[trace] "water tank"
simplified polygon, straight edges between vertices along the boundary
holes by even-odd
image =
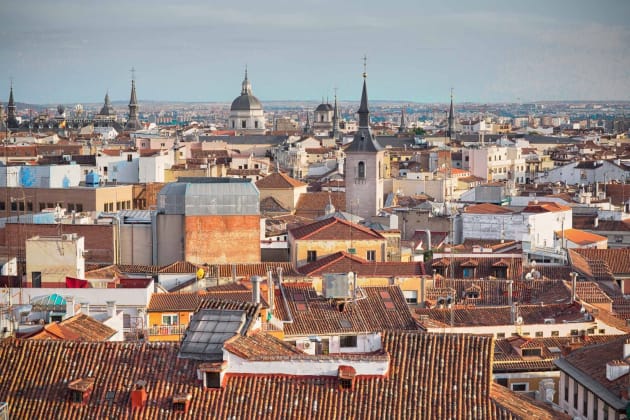
[[[85,180],[86,186],[94,187],[97,187],[99,184],[100,178],[99,174],[96,173],[92,171],[90,171],[86,176],[86,182]]]
[[[324,274],[323,279],[323,294],[325,299],[343,299],[352,298],[353,294],[354,273],[350,272],[351,273],[334,273]]]

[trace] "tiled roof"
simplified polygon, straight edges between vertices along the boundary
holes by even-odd
[[[294,188],[306,186],[307,184],[293,178],[284,173],[280,172],[274,172],[262,179],[256,182],[256,186],[260,189],[294,189]]]
[[[416,316],[427,315],[432,319],[451,326],[451,319],[453,327],[501,326],[513,324],[512,320],[511,307],[505,306],[503,307],[497,307],[441,308],[437,309],[417,308],[415,311]],[[583,320],[584,316],[580,311],[581,309],[580,305],[554,304],[548,305],[518,305],[518,315],[522,317],[524,325],[539,324],[543,324],[545,319],[553,318],[558,322],[579,320]]]
[[[196,310],[203,298],[203,294],[197,293],[153,293],[146,311],[151,312],[185,311],[192,312]]]
[[[465,213],[476,214],[501,214],[514,213],[511,209],[493,204],[487,203],[481,203],[483,204],[478,204],[467,206],[464,210]]]
[[[566,364],[576,369],[590,378],[616,396],[621,398],[622,392],[627,391],[628,383],[628,375],[623,375],[613,381],[609,381],[606,376],[606,364],[609,362],[623,359],[624,351],[623,346],[629,336],[622,336],[614,340],[608,342],[584,347],[574,351],[561,360],[565,363],[559,364],[561,367]]]
[[[178,261],[162,267],[157,271],[161,274],[170,274],[170,273],[174,274],[179,273],[196,273],[200,266],[186,261]]]
[[[630,248],[621,248],[617,249],[575,249],[573,251],[579,254],[587,260],[593,269],[593,262],[597,261],[604,262],[609,267],[610,271],[613,275],[630,274]]]
[[[478,263],[473,272],[464,269],[468,268],[464,264],[470,261],[471,257],[460,257],[456,255],[431,261],[428,265],[427,271],[430,273],[434,267],[443,268],[447,268],[447,275],[459,279],[465,278],[464,273],[471,279],[486,279],[497,276],[498,272],[497,268],[507,268],[507,272],[504,275],[508,278],[522,278],[522,258],[507,258],[501,257],[501,254],[489,256],[480,252],[479,256],[475,256],[474,260]]]
[[[602,220],[598,222],[597,228],[590,228],[596,231],[603,232],[626,232],[630,231],[630,219],[620,220],[621,221],[613,220]]]
[[[294,239],[299,240],[338,240],[351,238],[358,241],[365,240],[386,239],[379,233],[372,229],[334,217],[320,220],[313,223],[295,228],[290,231]]]
[[[284,208],[282,204],[278,200],[271,196],[268,196],[260,201],[260,211],[263,213],[290,213],[289,209]]]
[[[93,341],[102,341],[109,340],[117,331],[113,329],[85,314],[79,314],[58,323],[54,323],[45,325],[43,330],[33,335],[29,336],[30,339],[43,339],[66,340]]]
[[[493,371],[495,374],[501,372],[532,371],[539,370],[558,370],[552,360],[557,359],[563,355],[576,348],[586,345],[597,343],[604,343],[618,338],[618,336],[593,335],[593,336],[561,337],[547,337],[543,338],[523,337],[519,336],[496,340],[495,345],[493,363]],[[541,351],[540,356],[530,355],[522,356],[516,349],[519,348],[540,348]]]
[[[519,252],[522,248],[521,243],[512,240],[508,240],[503,242],[499,240],[483,239],[467,238],[460,244],[453,246],[453,249],[459,252],[473,251],[477,247],[492,249],[492,253],[509,252]]]
[[[253,360],[264,360],[267,358],[276,358],[279,356],[291,356],[304,354],[294,346],[265,333],[259,331],[247,336],[239,335],[227,341],[224,346],[226,350],[244,359]]]
[[[576,284],[576,294],[579,299],[590,304],[605,303],[611,304],[613,301],[599,286],[597,283],[589,281],[577,281]],[[565,282],[568,288],[572,287],[570,282]]]
[[[298,336],[324,334],[331,334],[335,335],[353,333],[376,332],[384,330],[416,330],[417,328],[402,292],[398,286],[376,287],[365,287],[360,289],[355,302],[350,301],[343,306],[339,306],[320,296],[316,292],[311,283],[284,283],[284,297],[280,290],[276,290],[276,317],[283,320],[293,319],[292,323],[285,324],[284,330],[285,336]]]
[[[527,206],[521,211],[524,213],[533,213],[554,212],[567,211],[572,209],[567,206],[562,205],[555,202],[529,202]]]
[[[0,400],[7,402],[11,418],[124,418],[129,417],[156,418],[182,418],[187,416],[173,412],[172,397],[176,394],[189,393],[191,397],[187,417],[224,419],[241,418],[303,418],[322,419],[363,418],[386,419],[392,418],[439,419],[445,418],[508,419],[563,419],[562,414],[551,411],[519,395],[492,385],[491,368],[493,341],[488,337],[465,335],[439,335],[398,332],[385,332],[382,338],[384,351],[391,355],[389,377],[357,377],[353,390],[340,391],[337,377],[292,377],[284,375],[227,374],[223,389],[203,389],[197,378],[198,362],[178,358],[179,345],[175,343],[72,343],[56,341],[24,341],[10,339],[0,342]],[[86,406],[68,402],[67,383],[82,378],[94,379],[93,391]],[[139,379],[145,380],[148,400],[145,407],[134,413],[130,411],[129,386]]]
[[[339,211],[347,211],[346,207],[345,192],[335,191],[331,191],[329,192],[314,192],[302,193],[299,198],[295,209],[295,213],[297,216],[306,217],[314,219],[325,214],[325,208],[330,202]]]
[[[563,231],[556,231],[555,234],[560,238],[566,237],[567,240],[579,245],[588,245],[604,241],[607,241],[607,237],[606,237],[578,229],[566,229]]]
[[[301,267],[298,270],[306,276],[320,276],[326,273],[334,273],[353,272],[362,277],[389,277],[394,276],[398,277],[415,276],[419,276],[425,274],[424,265],[422,262],[370,262],[347,253],[343,250],[329,255]]]

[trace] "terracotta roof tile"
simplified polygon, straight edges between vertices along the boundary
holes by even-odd
[[[298,269],[304,276],[321,276],[326,273],[332,273],[355,272],[358,276],[367,277],[389,277],[393,276],[400,277],[426,275],[423,262],[370,262],[345,252],[344,250],[324,257],[303,266]]]
[[[43,330],[33,335],[29,336],[30,339],[44,339],[67,340],[92,341],[106,341],[114,335],[117,331],[85,314],[79,314],[58,323],[47,324]]]
[[[203,294],[197,293],[153,293],[146,311],[151,312],[187,311],[192,312],[196,310],[203,298]]]
[[[478,214],[501,214],[514,213],[511,209],[493,204],[487,203],[481,203],[483,204],[478,204],[467,206],[464,210],[465,213]]]
[[[345,192],[333,191],[328,192],[314,192],[302,193],[299,198],[295,210],[295,215],[314,219],[325,214],[325,209],[330,201],[338,211],[347,211],[345,197]]]
[[[590,266],[593,267],[593,262],[602,262],[606,264],[613,275],[625,275],[630,274],[630,248],[621,248],[617,249],[577,249],[571,250],[580,255],[588,261]]]
[[[175,343],[120,343],[43,341],[10,339],[0,342],[0,377],[3,385],[0,389],[0,400],[6,401],[12,418],[103,418],[107,417],[182,418],[182,414],[173,412],[172,399],[173,395],[190,394],[188,417],[226,419],[237,418],[311,418],[315,419],[380,418],[481,418],[489,420],[526,418],[547,419],[563,418],[561,413],[556,413],[505,389],[496,389],[491,380],[493,341],[488,337],[464,335],[437,335],[386,331],[382,336],[383,350],[391,355],[390,370],[388,377],[356,377],[354,389],[340,391],[337,377],[294,377],[283,375],[227,374],[223,389],[203,389],[197,378],[197,361],[178,358],[179,345]],[[68,402],[67,383],[83,378],[93,380],[91,397],[85,406]],[[145,380],[148,400],[145,407],[134,413],[130,412],[129,385],[139,379]]]
[[[335,217],[330,217],[313,223],[292,229],[290,233],[295,240],[334,240],[351,238],[358,241],[363,240],[385,239],[380,233],[372,229]]]
[[[306,186],[307,184],[295,179],[284,173],[280,172],[274,172],[262,179],[256,182],[256,186],[260,189],[294,189],[294,188]]]
[[[343,334],[365,332],[375,332],[387,329],[404,330],[418,330],[401,289],[397,286],[377,287],[368,287],[360,288],[356,302],[348,302],[341,306],[337,303],[333,304],[328,300],[317,294],[311,283],[283,283],[284,291],[276,290],[276,316],[280,319],[287,320],[292,318],[294,322],[286,324],[284,330],[285,336],[296,336],[324,334]],[[381,293],[385,293],[387,298],[383,297]]]
[[[566,229],[563,231],[556,231],[555,234],[557,237],[562,238],[566,237],[567,240],[579,245],[589,245],[604,241],[607,241],[607,237],[606,237],[578,229]]]

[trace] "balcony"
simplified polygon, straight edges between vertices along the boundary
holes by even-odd
[[[166,325],[162,326],[156,326],[148,328],[148,336],[170,336],[174,335],[181,336],[184,334],[187,328],[187,325],[175,325],[169,326]]]

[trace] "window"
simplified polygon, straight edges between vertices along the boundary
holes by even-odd
[[[594,394],[593,395],[592,416],[593,419],[597,419],[598,417],[598,400]]]
[[[69,212],[73,212],[71,211],[75,210],[75,207],[73,203],[68,203],[67,205],[67,209]]]
[[[505,338],[505,333],[496,333],[496,337],[497,339],[501,339]]]
[[[570,335],[572,336],[576,336],[579,335],[579,331],[577,329],[573,329],[570,331]]]
[[[32,202],[28,202],[27,205],[27,211],[32,212],[33,210],[33,204]]]
[[[573,408],[577,410],[578,406],[578,382],[574,380],[573,383]]]
[[[127,157],[127,162],[132,162],[132,154],[128,154]]]
[[[235,128],[235,122],[233,119],[232,124],[232,128]]]
[[[559,331],[551,331],[551,336],[554,337],[558,337],[559,335]]]
[[[4,201],[0,201],[0,210],[4,210],[6,209],[5,204],[5,202]]]
[[[368,250],[366,256],[367,261],[372,261],[373,263],[376,259],[376,251],[374,250]]]
[[[539,331],[535,332],[535,337],[543,337],[543,333],[542,331]]]
[[[583,413],[586,417],[588,414],[588,394],[589,393],[585,392],[583,394]]]
[[[602,335],[606,333],[606,330],[604,329],[600,329],[599,328],[598,333]]]
[[[108,210],[108,203],[104,203],[103,208],[105,209],[102,211],[107,212]]]
[[[508,378],[497,378],[495,382],[500,385],[506,387],[508,387]]]
[[[207,388],[220,388],[221,386],[220,372],[206,372],[205,375],[205,380],[206,378],[205,384]]]
[[[365,162],[362,161],[358,163],[357,172],[357,177],[360,178],[365,178]]]
[[[40,272],[32,272],[32,287],[35,288],[41,288],[41,281],[42,273]]]
[[[241,123],[241,125],[243,129],[246,128],[246,120],[242,120]]]
[[[614,235],[614,242],[617,243],[622,243],[623,241],[623,236],[621,235]]]
[[[254,122],[254,127],[257,128],[259,127],[259,122],[257,121]]]
[[[308,250],[307,253],[307,262],[313,262],[317,260],[317,251],[312,250]]]
[[[530,349],[522,349],[522,356],[525,357],[540,357],[542,354],[542,350],[539,348],[534,348]]]
[[[464,268],[463,271],[463,277],[465,278],[469,278],[473,277],[473,272],[475,271],[471,268]]]
[[[569,377],[565,376],[564,389],[564,398],[567,403],[569,400],[569,384],[568,386],[569,381]]]
[[[167,325],[169,326],[178,325],[178,315],[176,314],[166,314],[162,315],[162,325]]]
[[[514,391],[523,392],[528,391],[528,383],[512,383],[511,386],[511,390]]]
[[[83,211],[83,207],[82,204],[78,203],[76,205],[76,210],[77,212],[81,212]]]
[[[343,348],[351,348],[357,347],[357,336],[340,336],[340,347]]]
[[[72,403],[83,403],[83,394],[81,391],[75,390],[71,390],[70,393],[70,399]]]

